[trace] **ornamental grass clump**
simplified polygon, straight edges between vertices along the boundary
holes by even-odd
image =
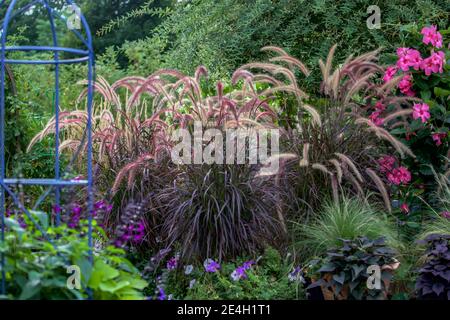
[[[295,155],[286,160],[283,170],[272,174],[279,176],[281,182],[290,192],[289,199],[295,199],[288,210],[297,218],[304,217],[319,207],[325,195],[332,195],[335,201],[345,192],[361,196],[368,191],[377,191],[383,200],[387,210],[391,210],[389,195],[384,181],[375,171],[375,159],[385,152],[397,152],[401,157],[414,156],[409,148],[392,136],[377,120],[368,118],[368,111],[377,104],[393,108],[400,105],[409,106],[411,98],[390,96],[390,84],[380,84],[376,79],[382,69],[377,63],[378,50],[355,58],[351,57],[333,71],[333,58],[337,46],[333,46],[325,63],[320,61],[323,79],[320,96],[315,99],[310,98],[298,88],[295,69],[300,63],[293,64],[292,61],[298,61],[280,49],[274,50],[278,56],[271,59],[271,63],[246,65],[240,72],[249,69],[261,69],[263,74],[271,74],[280,67],[280,62],[285,63],[291,72],[286,74],[289,84],[289,92],[294,94],[298,112],[290,116],[296,126],[288,126],[283,152]],[[390,124],[398,118],[393,115],[383,119],[383,124]]]
[[[321,255],[326,252],[329,248],[336,247],[341,243],[341,239],[355,240],[359,237],[366,237],[373,239],[385,236],[388,246],[399,249],[401,247],[401,243],[398,239],[394,225],[389,219],[385,213],[381,212],[363,200],[359,199],[352,199],[343,197],[337,204],[333,201],[327,201],[318,215],[311,221],[306,224],[295,224],[293,229],[298,232],[295,237],[297,238],[296,243],[299,252],[304,256],[310,257]]]

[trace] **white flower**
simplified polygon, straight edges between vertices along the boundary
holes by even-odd
[[[235,269],[231,274],[230,277],[231,277],[233,281],[237,281],[240,280],[240,276]]]
[[[185,275],[188,275],[192,273],[194,267],[192,266],[194,265],[189,265],[185,266]]]
[[[205,260],[203,264],[205,269],[212,263],[215,261],[209,258]]]
[[[191,280],[189,285],[189,289],[192,289],[196,283],[196,279],[192,279],[194,280]]]

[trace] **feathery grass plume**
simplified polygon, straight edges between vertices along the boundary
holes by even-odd
[[[340,162],[336,159],[332,159],[328,161],[333,164],[336,170],[337,174],[337,176],[339,184],[341,184],[343,175],[343,173]]]
[[[401,156],[403,159],[405,156],[406,153],[411,157],[415,158],[415,156],[411,149],[404,144],[398,140],[393,136],[385,129],[375,125],[373,122],[368,119],[364,118],[357,118],[355,121],[356,124],[363,124],[367,125],[367,130],[375,133],[378,138],[388,141],[395,149]]]
[[[401,248],[401,243],[397,238],[396,230],[392,227],[396,224],[391,223],[386,215],[377,211],[374,207],[369,205],[362,199],[351,199],[343,196],[338,202],[332,201],[325,202],[316,218],[308,224],[296,224],[294,228],[299,239],[295,244],[299,251],[305,258],[309,258],[322,255],[330,248],[338,246],[340,239],[345,239],[352,240],[361,236],[365,236],[371,239],[376,239],[381,237],[385,237],[389,245],[394,248]]]
[[[347,165],[349,166],[353,173],[359,181],[359,182],[363,182],[364,180],[360,172],[353,161],[347,156],[344,154],[337,152],[334,154],[343,162]]]
[[[299,166],[301,167],[305,167],[309,166],[309,153],[310,145],[309,143],[305,143],[303,147],[302,158],[300,161]]]
[[[290,199],[297,199],[287,211],[300,218],[309,215],[303,211],[320,206],[323,194],[331,194],[335,199],[337,193],[355,193],[360,196],[369,191],[378,191],[386,206],[390,211],[390,206],[385,188],[381,188],[378,180],[374,180],[371,171],[365,171],[377,165],[374,160],[392,150],[396,151],[403,157],[414,156],[410,149],[394,137],[385,129],[377,126],[366,117],[375,99],[394,107],[392,113],[384,115],[387,119],[386,124],[393,124],[409,114],[411,100],[398,98],[390,95],[386,85],[380,83],[377,78],[384,69],[377,65],[379,49],[356,57],[348,57],[343,64],[333,69],[333,62],[337,46],[332,46],[325,62],[320,59],[319,63],[323,78],[320,97],[313,99],[297,99],[297,107],[298,113],[291,116],[289,124],[297,125],[297,130],[288,129],[282,144],[283,152],[304,155],[296,167],[289,162],[283,172],[284,176],[281,181],[285,188],[290,189]],[[254,63],[246,65],[245,69],[260,68],[274,77],[276,68],[273,64],[276,60],[271,60],[272,63]],[[282,90],[289,92],[295,91],[297,87],[291,73],[284,73],[289,85]],[[331,179],[324,179],[316,171],[320,171],[329,174]],[[273,48],[269,49],[285,57],[287,52]],[[305,145],[308,146],[308,157],[305,159]],[[270,88],[266,91],[272,93],[279,88]],[[287,65],[292,68],[287,61],[293,61],[285,58]],[[309,203],[306,209],[304,203]]]
[[[392,210],[390,202],[390,198],[385,186],[381,178],[377,175],[375,171],[367,167],[366,172],[375,184],[382,197],[384,201],[385,206],[390,213]]]

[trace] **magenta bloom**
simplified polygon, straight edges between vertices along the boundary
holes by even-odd
[[[425,123],[431,116],[430,117],[429,107],[427,104],[423,103],[422,104],[418,103],[420,104],[414,104],[413,109],[413,119],[418,120],[416,119],[421,119],[422,123]]]
[[[424,71],[427,76],[429,76],[433,73],[443,73],[443,67],[445,64],[445,56],[444,52],[440,51],[435,53],[434,53],[429,57],[423,60],[420,65],[420,69]]]
[[[424,35],[423,39],[423,43],[426,44],[430,44],[437,48],[441,48],[443,45],[442,36],[437,30],[437,26],[433,25],[429,27],[424,27],[421,32],[422,35]]]
[[[411,180],[411,174],[407,168],[403,167],[399,167],[399,168],[394,169],[386,175],[389,181],[389,182],[395,185],[399,185],[403,184],[404,185],[408,184]]]
[[[402,93],[408,96],[414,96],[415,94],[415,93],[412,89],[412,78],[410,74],[406,74],[401,80],[399,83],[399,88]]]
[[[432,133],[432,138],[436,145],[437,146],[443,145],[442,144],[442,139],[446,138],[447,136],[447,134],[445,133],[434,133],[433,135]]]
[[[373,123],[377,126],[382,126],[384,122],[384,119],[380,117],[381,113],[382,112],[377,111],[375,112],[373,112],[369,117],[369,118],[372,122]]]
[[[403,71],[408,71],[411,66],[414,70],[419,70],[422,60],[420,52],[418,50],[407,48],[400,48],[398,49],[397,50],[397,55],[399,58],[397,62],[397,66]]]
[[[377,101],[375,105],[376,112],[377,111],[382,112],[386,110],[386,106],[380,101]]]
[[[385,156],[378,160],[379,165],[379,169],[382,173],[386,173],[391,171],[394,167],[396,162],[397,161],[395,157],[391,156]]]
[[[384,82],[388,82],[394,77],[398,70],[398,67],[394,65],[395,66],[389,66],[386,70],[383,79]]]
[[[441,213],[441,216],[447,219],[450,219],[450,212],[449,211],[445,211]]]
[[[407,203],[403,203],[400,207],[401,211],[406,214],[409,214],[410,210],[409,207]]]

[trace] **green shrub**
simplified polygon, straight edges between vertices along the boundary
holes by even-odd
[[[171,295],[175,299],[200,300],[236,299],[241,300],[266,300],[289,299],[304,299],[305,295],[302,284],[302,278],[298,269],[294,276],[293,269],[293,263],[282,258],[277,250],[271,248],[267,248],[263,256],[255,260],[247,260],[240,258],[233,262],[223,263],[218,271],[214,272],[205,272],[205,267],[202,265],[196,265],[190,274],[186,275],[183,268],[178,273],[175,271],[169,271],[166,275],[167,280],[163,287],[167,295]],[[241,267],[243,277],[238,277],[236,270]],[[242,266],[248,266],[247,270]]]
[[[86,288],[91,287],[93,299],[144,299],[142,291],[148,283],[142,280],[137,269],[125,258],[125,252],[114,247],[105,245],[105,235],[101,228],[94,224],[94,241],[102,248],[96,248],[94,255],[94,263],[92,267],[89,258],[89,247],[86,235],[88,230],[87,221],[81,221],[81,229],[72,229],[64,225],[56,228],[48,226],[47,213],[33,212],[32,217],[38,221],[39,228],[35,227],[27,217],[24,221],[25,225],[11,218],[6,219],[7,231],[5,241],[0,248],[0,250],[5,256],[6,287],[7,293],[6,299],[19,299],[23,300],[32,299],[58,300],[63,299],[84,299],[88,297]],[[79,266],[81,274],[81,290],[68,289],[68,266]],[[45,230],[53,245],[46,240],[42,232]]]
[[[402,24],[426,22],[438,24],[442,28],[448,25],[450,6],[447,0],[418,0],[414,1],[400,0],[387,1],[377,0],[345,0],[337,2],[333,0],[281,0],[244,0],[195,0],[191,1],[180,1],[173,6],[172,13],[156,28],[155,35],[145,40],[150,43],[158,42],[162,40],[166,42],[162,57],[165,67],[175,68],[189,74],[194,72],[197,65],[203,64],[212,72],[215,79],[226,78],[240,65],[253,61],[258,61],[262,58],[259,48],[269,45],[284,47],[291,55],[307,58],[306,64],[315,68],[318,58],[325,56],[332,45],[338,43],[341,50],[338,58],[343,60],[351,54],[357,55],[380,47],[393,48],[398,42],[398,31]],[[368,30],[366,23],[368,17],[367,8],[372,5],[379,5],[382,14],[381,29]],[[307,79],[308,89],[317,90],[320,79],[316,76]],[[144,59],[152,59],[150,55],[143,55]],[[142,61],[137,64],[146,64]]]

